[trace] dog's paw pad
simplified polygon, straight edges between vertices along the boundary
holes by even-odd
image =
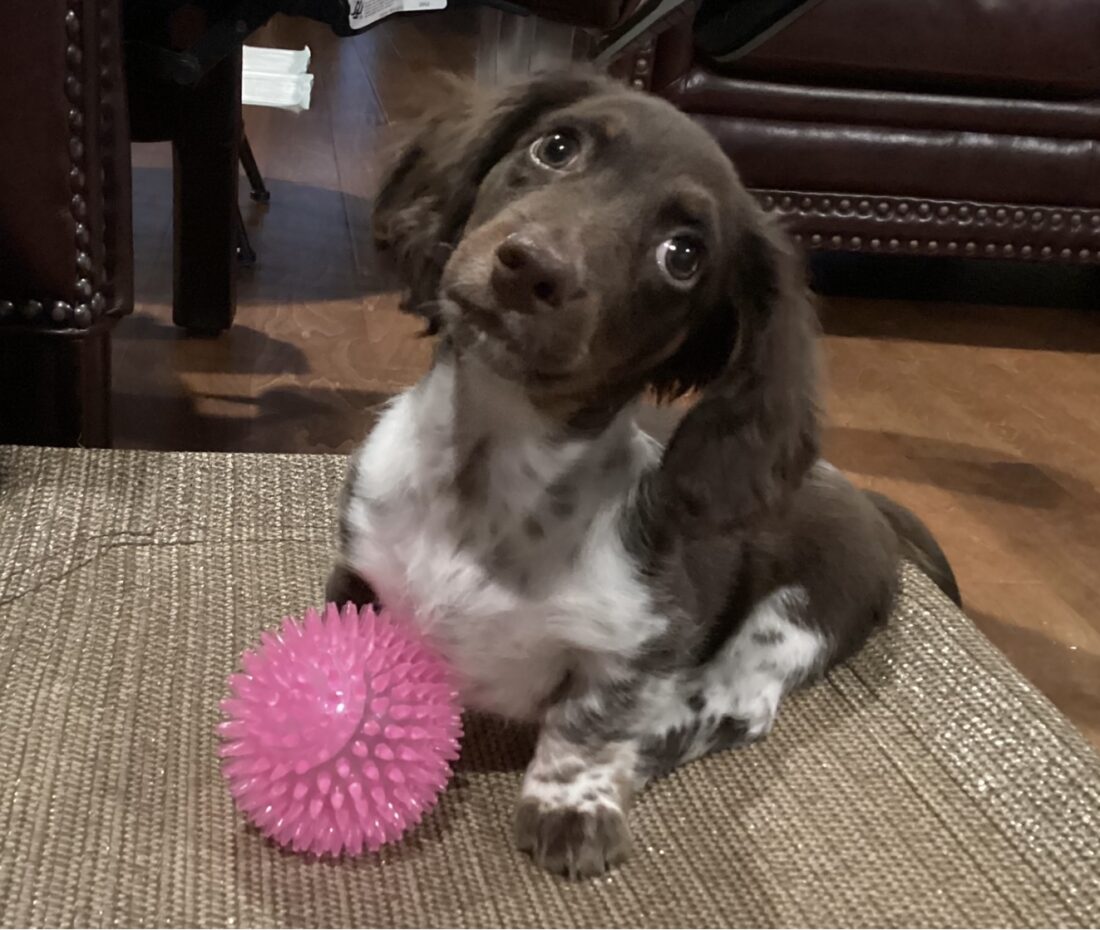
[[[617,808],[609,805],[587,805],[583,808],[548,806],[531,798],[520,801],[515,820],[515,842],[520,851],[528,852],[539,866],[549,871],[575,879],[599,875],[628,858],[631,850],[631,836],[625,815]]]

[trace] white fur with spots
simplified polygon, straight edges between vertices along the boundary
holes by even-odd
[[[521,799],[537,802],[542,810],[570,809],[591,815],[602,807],[624,813],[634,792],[637,755],[633,742],[622,742],[591,751],[572,745],[549,733],[543,733],[536,754],[526,771],[521,792]]]
[[[658,459],[659,447],[635,426],[629,409],[593,439],[561,439],[516,387],[475,366],[440,361],[422,382],[393,401],[356,456],[355,480],[345,516],[348,539],[343,557],[348,567],[369,581],[387,608],[408,613],[438,644],[458,672],[467,706],[515,718],[534,719],[578,655],[595,664],[618,665],[633,658],[669,621],[651,608],[651,597],[620,537],[618,522],[642,471]],[[475,508],[462,498],[455,477],[479,448],[484,452],[485,499]],[[574,496],[567,516],[556,515],[546,489],[559,484]],[[524,528],[532,517],[544,525],[542,536],[533,540]],[[490,550],[507,561],[507,574],[491,564]]]
[[[820,633],[800,626],[796,619],[806,608],[806,593],[798,587],[785,587],[777,590],[756,605],[738,632],[728,641],[707,666],[703,680],[704,716],[731,717],[744,722],[748,739],[757,739],[771,730],[782,696],[820,670],[827,658],[827,642]]]
[[[807,604],[805,591],[793,586],[778,589],[755,605],[743,624],[703,668],[649,679],[639,691],[638,704],[642,706],[640,740],[657,757],[651,760],[653,771],[663,771],[725,746],[732,733],[736,744],[761,738],[771,731],[783,697],[819,672],[828,660],[828,643],[823,636],[799,623]]]

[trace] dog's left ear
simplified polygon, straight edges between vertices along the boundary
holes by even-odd
[[[512,149],[520,137],[541,114],[581,99],[604,86],[602,79],[584,72],[539,76],[502,91],[487,92],[453,81],[445,103],[435,105],[435,113],[422,120],[412,139],[383,182],[374,206],[373,226],[376,245],[393,253],[397,270],[409,291],[405,306],[415,313],[435,301],[444,264],[460,237],[475,202],[480,185],[495,164]]]
[[[660,476],[662,496],[672,518],[682,517],[684,530],[694,533],[734,529],[781,504],[800,483],[819,452],[817,396],[817,317],[811,302],[803,264],[790,239],[753,203],[746,207],[740,234],[729,257],[730,279],[727,291],[673,359],[658,390],[674,381],[676,390],[703,388],[701,397],[681,423],[666,449]]]

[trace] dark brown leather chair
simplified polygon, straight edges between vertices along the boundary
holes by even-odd
[[[855,252],[971,256],[1044,262],[1100,264],[1100,4],[1092,0],[922,0],[908,4],[886,0],[822,0],[810,4],[757,44],[708,61],[690,24],[672,29],[632,54],[632,76],[695,116],[719,139],[765,207],[778,212],[809,248]],[[728,0],[732,16],[742,0]]]
[[[240,132],[240,34],[231,34],[228,54],[218,56],[202,79],[185,86],[159,75],[145,60],[146,44],[131,43],[130,54],[123,55],[123,11],[142,26],[141,13],[151,17],[167,42],[175,40],[175,22],[163,11],[183,4],[123,4],[121,0],[5,0],[0,5],[0,58],[5,64],[0,87],[0,265],[0,442],[98,446],[110,444],[110,331],[116,319],[133,309],[129,140],[171,139],[175,158],[174,319],[188,331],[214,333],[231,325],[235,305],[238,148]],[[188,7],[180,14],[180,32],[202,32],[206,24],[199,7]]]
[[[0,116],[0,442],[101,446],[109,442],[110,330],[116,319],[132,309],[129,138],[116,0],[4,0],[0,5]]]

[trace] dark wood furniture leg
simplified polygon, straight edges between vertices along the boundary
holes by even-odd
[[[196,334],[214,334],[231,327],[235,310],[239,150],[241,119],[241,52],[239,47],[217,64],[197,86],[179,94],[173,143],[174,153],[174,323]]]
[[[250,184],[250,195],[253,200],[260,203],[268,203],[270,199],[270,192],[267,188],[253,153],[247,135],[242,131],[240,146],[240,160]]]
[[[101,319],[85,330],[56,330],[11,327],[0,341],[0,396],[8,399],[0,411],[0,443],[64,446],[108,447],[111,440],[109,405],[112,319]]]

